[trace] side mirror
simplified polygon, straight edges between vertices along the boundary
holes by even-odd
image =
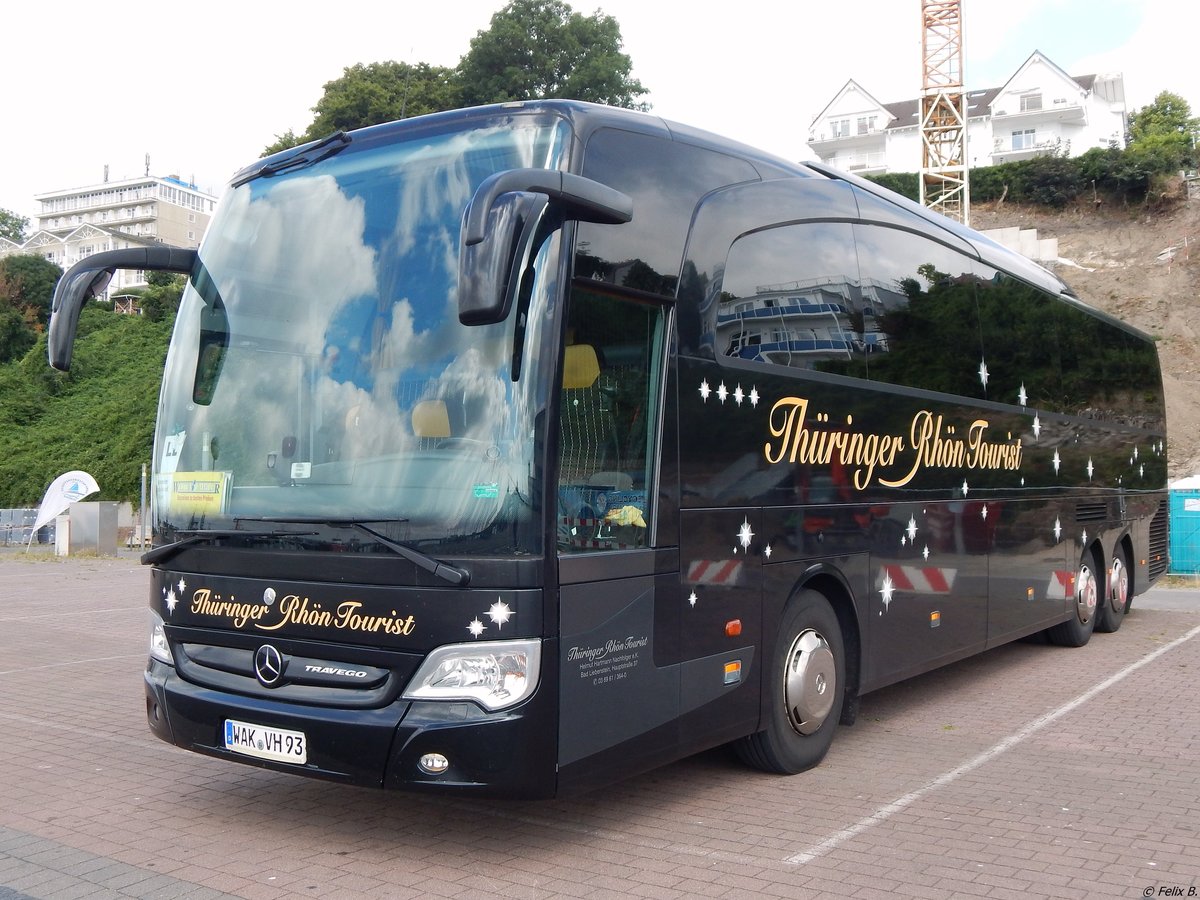
[[[458,295],[459,320],[466,325],[487,324],[502,321],[507,317],[539,223],[548,204],[546,196],[527,192],[509,192],[496,198],[488,211],[484,237],[477,243],[463,245],[460,249]]]
[[[198,258],[196,250],[167,247],[142,247],[103,252],[85,258],[70,268],[58,282],[52,301],[48,340],[48,358],[51,366],[62,371],[69,370],[79,318],[84,304],[104,290],[117,269],[155,270],[191,274]]]
[[[461,231],[458,300],[460,321],[466,325],[487,324],[502,321],[508,314],[537,227],[548,205],[565,220],[587,221],[605,224],[621,224],[632,220],[633,202],[627,195],[587,178],[549,169],[515,169],[497,173],[483,181],[465,210]]]

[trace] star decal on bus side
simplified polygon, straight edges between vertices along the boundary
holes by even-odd
[[[690,592],[688,600],[690,607],[695,608],[698,598],[698,597],[694,590]]]
[[[477,616],[471,621],[467,627],[468,630],[475,639],[479,638],[485,629],[486,627]]]
[[[173,614],[179,599],[173,589],[167,592],[165,599],[166,606],[169,614]]]
[[[729,391],[723,381],[719,385],[716,393],[717,393],[718,398],[723,405],[729,395]]]
[[[1092,459],[1090,457],[1086,468],[1089,480],[1092,480],[1094,472],[1094,468]]]
[[[739,382],[732,395],[736,403],[740,407],[745,397]]]
[[[488,615],[492,622],[497,625],[499,630],[510,619],[512,612],[508,605],[498,598],[496,602],[489,608]]]
[[[745,519],[742,525],[739,529],[737,537],[740,545],[744,550],[750,547],[754,534],[747,519]]]
[[[1053,533],[1057,542],[1061,540],[1062,528],[1060,519],[1057,516],[1054,524]]]
[[[930,549],[926,543],[923,550],[922,555],[925,561],[928,561],[930,554]]]
[[[704,379],[700,385],[699,392],[703,402],[706,402],[712,391],[706,379]]]
[[[748,396],[752,407],[756,408],[760,398],[756,388],[752,386],[751,390]]]
[[[1040,436],[1041,425],[1039,416],[1035,413],[1032,425],[1032,428],[1035,440],[1039,440]]]
[[[915,537],[918,531],[918,527],[914,516],[910,516],[906,531],[909,541],[915,541]]]
[[[1052,461],[1056,475],[1059,473],[1061,464],[1061,458],[1059,453],[1056,448]]]
[[[989,378],[989,372],[985,360],[982,359],[978,370],[978,375],[985,390],[987,386]]]
[[[885,572],[880,592],[885,611],[890,608],[890,603],[892,602],[895,586],[890,577],[890,573]]]
[[[1018,395],[1018,398],[1020,406],[1026,407],[1028,398],[1025,386],[1022,382]]]

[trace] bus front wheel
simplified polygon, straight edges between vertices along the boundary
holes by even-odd
[[[781,620],[768,677],[770,713],[764,730],[741,739],[734,745],[739,757],[748,764],[762,770],[782,774],[794,774],[813,767],[823,759],[833,739],[842,711],[845,681],[845,657],[841,629],[836,615],[825,596],[815,591],[807,590],[799,593],[788,605]]]

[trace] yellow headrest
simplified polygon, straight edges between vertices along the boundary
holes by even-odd
[[[451,436],[447,408],[443,400],[425,400],[417,403],[414,407],[411,415],[413,431],[417,437],[440,438],[446,438]]]
[[[569,389],[588,388],[595,384],[600,374],[598,358],[593,346],[586,344],[568,345],[565,349],[563,380],[563,387]]]

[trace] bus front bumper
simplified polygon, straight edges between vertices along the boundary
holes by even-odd
[[[438,791],[535,799],[556,795],[554,728],[538,693],[514,709],[489,714],[470,702],[417,701],[399,700],[379,709],[343,709],[274,702],[211,690],[184,680],[172,666],[150,658],[144,677],[148,725],[158,738],[184,749],[277,771],[368,787]],[[303,735],[303,762],[287,762],[256,755],[254,750],[228,748],[227,729],[229,721],[267,734]]]

